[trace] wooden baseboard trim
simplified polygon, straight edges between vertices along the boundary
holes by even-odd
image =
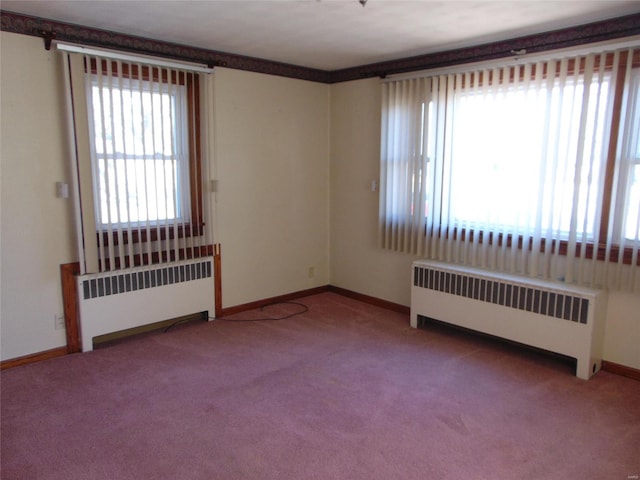
[[[602,363],[601,369],[607,372],[631,378],[635,380],[640,380],[640,370],[630,367],[603,360]]]
[[[221,317],[232,315],[259,308],[275,303],[290,301],[317,294],[323,293],[329,291],[329,285],[318,287],[269,298],[234,306],[225,308],[223,308]]]
[[[410,307],[363,294],[336,286],[330,285],[328,291],[335,293],[366,303],[400,313],[410,315]]]
[[[80,265],[78,261],[73,263],[63,264],[60,265],[62,292],[67,344],[67,353],[76,353],[82,351],[80,328],[80,318],[76,277],[80,272]]]
[[[215,313],[216,317],[222,316],[222,285],[221,262],[221,244],[218,243],[213,245],[214,269],[214,291]]]
[[[68,352],[66,346],[24,356],[0,362],[0,370],[2,370],[28,364],[59,357],[66,355]]]
[[[323,286],[279,296],[260,300],[222,309],[222,313],[221,317],[232,315],[254,309],[263,307],[270,304],[295,300],[308,296],[327,292],[331,292],[369,304],[407,315],[410,314],[410,307],[384,300],[332,285]]]

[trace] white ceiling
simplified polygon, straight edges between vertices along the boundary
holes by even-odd
[[[640,1],[592,0],[581,1],[559,0],[464,1],[406,0],[369,0],[363,8],[357,0],[205,0],[198,1],[169,0],[2,0],[0,5],[3,10],[213,50],[327,70],[334,70],[496,41],[553,30],[640,12]]]

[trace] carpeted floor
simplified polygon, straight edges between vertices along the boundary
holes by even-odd
[[[587,381],[576,379],[568,362],[436,325],[419,330],[409,328],[408,317],[327,292],[301,300],[310,311],[286,320],[271,322],[229,322],[194,323],[126,340],[86,354],[76,354],[1,372],[1,479],[155,479],[363,479],[629,479],[640,474],[640,382],[604,372]],[[299,306],[284,305],[234,316],[242,319],[295,312]]]

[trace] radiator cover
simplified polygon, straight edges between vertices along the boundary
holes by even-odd
[[[215,308],[213,257],[128,270],[95,274],[87,274],[77,277],[79,297],[80,330],[82,341],[82,350],[86,352],[93,349],[93,338],[102,335],[196,313],[209,312],[213,316]]]
[[[412,267],[411,326],[417,327],[419,315],[572,357],[577,360],[576,375],[586,380],[598,371],[601,365],[607,297],[605,292],[596,290],[489,272],[482,270],[428,261],[415,261]]]

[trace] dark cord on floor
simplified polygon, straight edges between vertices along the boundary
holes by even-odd
[[[166,333],[175,326],[177,326],[177,325],[194,321],[194,317],[186,317],[177,320],[166,327],[163,331],[163,333]],[[206,318],[208,317],[203,317]]]
[[[218,321],[239,322],[273,321],[283,320],[291,318],[295,316],[303,314],[309,311],[309,307],[306,305],[298,302],[288,301],[282,302],[276,302],[268,304],[262,306],[260,310],[263,312],[265,308],[284,304],[293,305],[301,307],[301,310],[283,316],[277,317],[248,318],[214,318],[210,317],[210,319]]]

